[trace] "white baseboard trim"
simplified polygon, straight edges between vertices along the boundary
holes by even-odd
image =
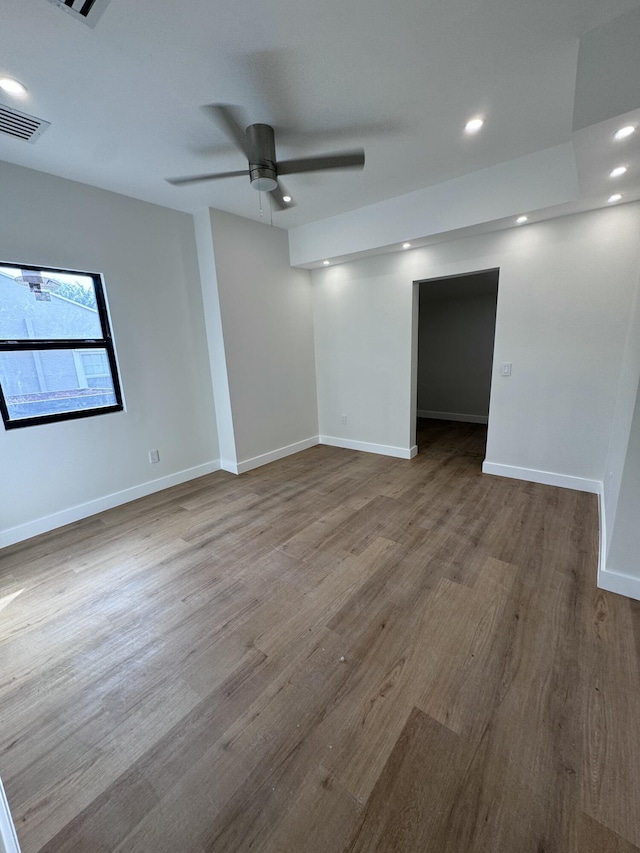
[[[20,849],[18,841],[4,789],[0,779],[0,853],[20,853]]]
[[[606,563],[607,549],[607,533],[605,503],[602,487],[598,492],[599,521],[600,531],[599,554],[597,582],[598,588],[640,601],[640,578],[607,569]]]
[[[640,601],[640,578],[631,576],[617,572],[609,571],[605,568],[598,572],[597,584],[598,588]]]
[[[598,481],[530,469],[513,467],[484,461],[482,471],[486,473],[550,485],[564,487],[597,494],[598,498],[599,532],[599,543],[597,577],[597,587],[601,589],[640,601],[640,577],[628,575],[621,572],[609,570],[606,565],[607,555],[607,530],[603,483]]]
[[[597,585],[600,586],[600,573],[606,570],[607,540],[607,532],[604,493],[604,485],[602,482],[598,491],[598,509],[599,531],[598,573],[598,580]]]
[[[397,458],[408,459],[414,458],[418,451],[417,445],[407,448],[370,443],[332,436],[320,435],[319,440],[320,444],[347,449],[379,454]]]
[[[235,466],[236,469],[234,473],[241,474],[254,469],[318,445],[320,437],[316,435],[258,456],[239,462]],[[227,468],[224,470],[231,470]]]
[[[418,418],[438,419],[452,421],[467,422],[471,423],[488,424],[488,416],[458,413],[441,412],[424,410],[417,410],[416,414]]]
[[[0,532],[0,548],[11,545],[115,507],[219,470],[221,466],[219,459],[174,473],[154,480],[95,499],[5,530]]]
[[[599,494],[601,487],[600,481],[534,469],[524,468],[492,462],[485,460],[482,466],[483,473],[565,488],[592,493]]]

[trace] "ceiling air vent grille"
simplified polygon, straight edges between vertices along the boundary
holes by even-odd
[[[50,122],[45,121],[2,104],[0,104],[0,132],[32,143],[50,126]]]
[[[52,3],[90,26],[94,26],[110,0],[48,0]]]

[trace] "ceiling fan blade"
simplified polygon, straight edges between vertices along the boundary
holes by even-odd
[[[242,125],[239,110],[231,105],[223,104],[211,104],[207,108],[213,115],[226,134],[245,155],[250,161],[250,150],[244,127]]]
[[[291,202],[284,202],[284,196],[286,195],[290,197],[288,193],[281,183],[279,182],[277,187],[269,193],[275,206],[280,210],[284,210],[296,206]]]
[[[182,186],[200,182],[215,180],[232,177],[245,176],[249,175],[249,170],[239,170],[220,173],[214,173],[165,179],[168,183],[174,186]]]
[[[278,162],[277,167],[278,174],[289,174],[347,168],[364,168],[365,154],[363,148],[359,150],[309,158],[303,158]]]

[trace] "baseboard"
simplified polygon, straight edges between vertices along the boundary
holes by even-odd
[[[598,571],[597,569],[598,582],[598,586],[600,586],[600,576],[602,572],[606,571],[607,539],[606,517],[604,493],[604,485],[602,482],[598,491],[598,510],[599,532]]]
[[[234,473],[241,474],[254,469],[318,445],[319,441],[318,435],[308,438],[255,457],[247,459],[236,464]],[[228,467],[224,470],[230,470]]]
[[[20,853],[20,849],[18,841],[4,789],[0,779],[0,849],[1,853]]]
[[[488,416],[458,413],[441,412],[424,410],[417,410],[416,415],[420,418],[434,419],[484,424],[488,424]]]
[[[130,488],[107,495],[0,532],[0,548],[2,548],[99,513],[202,476],[220,470],[220,460],[215,460],[210,462],[174,473]]]
[[[598,497],[600,536],[597,584],[598,588],[640,601],[640,578],[607,569],[606,563],[607,547],[607,533],[605,504],[603,490],[599,489]]]
[[[592,493],[599,494],[601,487],[600,481],[534,469],[524,468],[496,463],[484,460],[482,467],[483,473],[548,485]]]
[[[640,601],[640,578],[631,576],[617,572],[609,571],[606,568],[598,572],[597,584],[598,588]]]
[[[601,481],[584,479],[555,473],[498,464],[485,461],[482,467],[483,472],[486,473],[587,492],[594,493],[598,495],[599,539],[597,582],[598,588],[640,601],[640,578],[608,569],[606,565],[607,553],[607,528],[603,485]]]
[[[333,436],[319,435],[319,444],[372,453],[405,459],[410,459],[416,456],[418,449],[415,444],[413,447],[407,448],[377,444],[359,441]]]

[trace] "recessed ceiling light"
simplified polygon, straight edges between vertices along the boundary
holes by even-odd
[[[619,166],[615,168],[610,172],[610,177],[613,178],[619,177],[627,172],[627,166]]]
[[[407,249],[411,248],[411,243],[407,242],[405,242],[404,244],[403,242],[402,248],[406,250]]]
[[[323,263],[323,265],[329,265],[330,263],[330,261],[328,260],[324,260]]]
[[[520,225],[525,223],[528,221],[528,217],[524,215],[521,215],[516,219],[516,223]]]
[[[467,122],[465,129],[466,133],[473,134],[477,132],[481,129],[484,124],[484,119],[480,117],[475,117]]]
[[[614,135],[614,139],[619,140],[625,139],[634,133],[636,129],[636,127],[632,125],[628,125],[619,129]]]
[[[291,202],[292,198],[288,195],[284,195],[283,197],[283,201],[286,203],[287,203]]]
[[[622,195],[618,193],[611,195],[608,199],[608,203],[614,203],[620,201],[622,197]]]
[[[23,96],[27,94],[27,88],[21,83],[13,78],[4,76],[0,76],[0,88],[9,94],[19,96]]]

